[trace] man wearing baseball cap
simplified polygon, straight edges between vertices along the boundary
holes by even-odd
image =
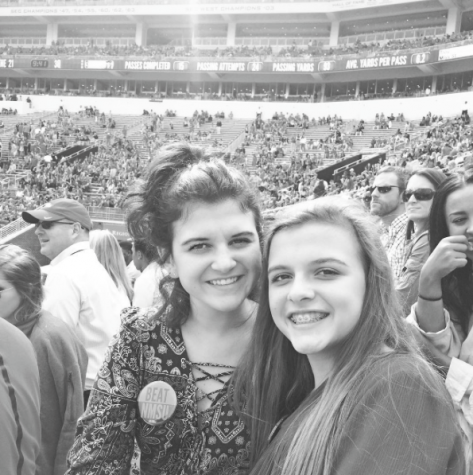
[[[105,353],[112,336],[119,330],[121,309],[129,304],[120,292],[107,272],[97,259],[96,255],[89,245],[89,232],[92,228],[92,222],[86,208],[77,201],[69,199],[57,199],[36,210],[23,212],[22,217],[26,222],[34,224],[36,228],[35,233],[39,240],[42,254],[51,259],[50,267],[45,285],[45,299],[42,307],[60,318],[73,328],[82,340],[87,351],[88,359],[85,388],[85,399],[87,400],[97,374],[104,359]]]

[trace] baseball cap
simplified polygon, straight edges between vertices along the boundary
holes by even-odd
[[[67,219],[73,222],[77,222],[89,230],[93,229],[93,225],[87,210],[82,204],[77,201],[70,199],[63,198],[61,199],[57,199],[47,203],[42,207],[32,211],[23,211],[22,216],[23,220],[29,223],[36,223],[40,221],[52,221],[64,219]]]

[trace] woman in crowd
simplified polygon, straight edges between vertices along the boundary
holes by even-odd
[[[0,246],[0,286],[10,291],[1,294],[0,316],[18,328],[28,337],[34,348],[39,368],[41,405],[40,409],[41,429],[41,448],[37,466],[36,475],[63,475],[66,469],[66,456],[74,441],[74,430],[77,420],[83,411],[83,391],[87,361],[87,356],[84,348],[75,335],[63,321],[41,309],[43,294],[41,282],[41,269],[36,260],[26,251],[15,245]]]
[[[5,320],[0,317],[0,367],[1,371],[0,384],[0,456],[2,472],[7,474],[36,475],[37,471],[37,461],[40,455],[41,443],[40,404],[39,376],[35,355],[31,344],[23,333]],[[14,289],[4,286],[4,282],[0,279],[0,299]]]
[[[395,473],[406,475],[465,475],[460,435],[452,403],[440,377],[419,353],[398,306],[390,268],[371,217],[356,202],[346,202],[340,198],[322,198],[293,209],[277,221],[269,234],[265,253],[262,294],[250,348],[236,375],[235,390],[236,406],[251,416],[249,425],[253,446],[253,475],[329,475],[336,474],[391,475]]]
[[[99,261],[107,271],[123,296],[123,308],[127,307],[131,304],[133,297],[133,291],[130,280],[127,273],[125,260],[122,251],[118,242],[114,235],[109,230],[95,230],[90,232],[89,238],[90,242],[90,246],[94,251]]]
[[[129,474],[135,437],[141,452],[141,473],[175,475],[186,473],[204,475],[240,475],[246,473],[249,465],[249,433],[227,400],[228,381],[247,348],[254,322],[256,305],[252,298],[261,270],[261,218],[254,189],[240,172],[203,156],[201,151],[186,144],[172,144],[162,149],[150,168],[141,190],[130,198],[133,207],[128,217],[128,229],[135,240],[145,239],[160,249],[160,265],[166,265],[169,273],[159,285],[165,302],[161,307],[144,309],[132,308],[122,313],[122,330],[112,342],[90,398],[87,410],[78,423],[77,436],[69,457],[69,474]],[[146,395],[152,384],[167,384],[167,393],[177,398],[175,414],[153,422],[137,400],[141,390]]]
[[[135,240],[132,245],[132,252],[134,267],[141,273],[136,279],[134,287],[134,293],[132,306],[141,308],[150,307],[159,307],[163,301],[160,289],[160,283],[164,277],[165,273],[161,265],[157,262],[158,254],[157,247],[145,240]]]
[[[464,436],[467,458],[472,473],[473,421],[473,334],[472,329],[473,321],[473,170],[469,169],[464,176],[456,175],[449,178],[438,188],[433,201],[430,217],[430,245],[431,253],[420,274],[418,300],[408,320],[413,323],[438,353],[432,355],[435,363],[444,369],[446,376],[446,386],[454,400]]]
[[[406,213],[409,219],[407,227],[406,240],[407,240],[406,249],[405,264],[397,284],[396,289],[400,297],[403,308],[403,315],[408,315],[412,306],[417,301],[420,272],[429,255],[429,217],[433,199],[435,192],[443,181],[447,178],[440,170],[423,168],[413,173],[409,179],[406,190],[403,195],[406,206]]]

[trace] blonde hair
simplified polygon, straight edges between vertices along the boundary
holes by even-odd
[[[133,297],[133,291],[130,280],[127,274],[126,265],[122,251],[117,240],[109,230],[92,230],[89,235],[90,245],[96,254],[99,261],[103,266],[111,277],[117,287],[125,290],[128,297],[131,303]]]

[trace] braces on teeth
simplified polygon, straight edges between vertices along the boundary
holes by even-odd
[[[326,316],[324,315],[320,315],[314,316],[306,314],[302,315],[294,315],[290,318],[295,322],[293,323],[305,323],[316,322],[324,318]]]

